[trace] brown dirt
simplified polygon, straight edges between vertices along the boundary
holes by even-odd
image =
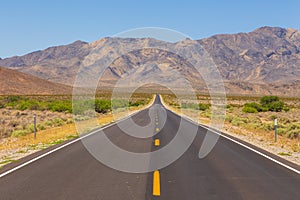
[[[31,94],[29,95],[41,94],[45,95],[46,94],[71,94],[72,90],[72,87],[61,84],[54,83],[46,80],[41,79],[31,75],[22,73],[18,71],[0,67],[0,94],[3,95],[12,95],[16,94],[20,95]]]

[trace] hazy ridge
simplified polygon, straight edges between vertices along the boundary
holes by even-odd
[[[191,42],[200,43],[211,56],[218,68],[225,83],[227,93],[232,94],[272,94],[292,96],[300,96],[300,30],[273,27],[262,27],[249,33],[227,34],[222,34]],[[5,67],[36,76],[42,79],[71,86],[74,82],[78,70],[83,60],[97,46],[112,44],[112,40],[121,47],[130,43],[158,43],[162,45],[171,45],[174,49],[179,45],[183,45],[192,41],[187,40],[173,44],[149,38],[136,39],[104,38],[94,42],[89,43],[78,41],[68,45],[47,48],[47,49],[30,53],[23,56],[17,56],[0,60],[0,65]],[[194,84],[200,92],[206,92],[205,85],[201,79],[192,69],[190,65],[179,58],[175,55],[164,52],[149,50],[130,53],[119,58],[112,65],[108,67],[101,80],[103,85],[111,86],[119,79],[125,76],[129,70],[135,69],[139,76],[146,78],[149,74],[154,73],[160,74],[162,80],[170,81],[176,85],[180,85],[182,80],[174,78],[170,80],[170,75],[176,71],[178,71],[183,74],[186,80]]]

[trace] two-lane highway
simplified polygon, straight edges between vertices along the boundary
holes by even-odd
[[[93,157],[86,149],[82,142],[75,142],[4,176],[0,178],[0,200],[59,199],[77,199],[130,200],[134,199],[139,200],[148,199],[179,200],[186,199],[190,200],[203,199],[261,199],[266,200],[271,199],[300,200],[300,175],[228,139],[221,137],[209,155],[201,160],[197,157],[206,133],[206,129],[182,119],[192,127],[198,129],[196,138],[186,152],[177,160],[169,166],[154,172],[135,174],[120,172],[104,165]],[[142,111],[132,116],[132,120],[138,124],[144,126],[150,123],[154,124],[146,127],[143,131],[153,133],[153,137],[147,138],[136,138],[124,133],[116,124],[103,129],[108,138],[115,144],[126,150],[139,153],[155,151],[170,143],[178,130],[181,117],[163,108],[160,99],[156,97],[154,104],[151,108]],[[96,132],[88,137],[92,139],[94,135],[101,134]],[[185,133],[189,135],[189,129],[185,129]],[[126,120],[121,123],[126,123]]]

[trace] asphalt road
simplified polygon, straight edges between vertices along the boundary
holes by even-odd
[[[198,154],[206,132],[205,128],[197,126],[183,119],[191,127],[181,130],[189,135],[189,130],[194,128],[198,129],[196,137],[192,144],[180,158],[170,165],[159,170],[160,178],[160,196],[153,196],[153,173],[125,173],[110,168],[102,164],[89,153],[81,141],[75,142],[36,161],[0,178],[0,200],[15,200],[50,199],[57,200],[61,199],[82,200],[94,199],[113,200],[126,200],[161,199],[166,200],[231,199],[247,199],[251,200],[258,199],[269,200],[282,199],[287,200],[291,199],[300,200],[300,175],[252,151],[225,138],[220,138],[214,148],[206,158],[199,159]],[[133,137],[123,133],[118,126],[114,125],[104,129],[105,134],[113,143],[126,150],[139,153],[155,151],[170,143],[174,138],[179,126],[181,117],[161,107],[157,106],[142,111],[132,116],[132,120],[141,126],[150,125],[143,129],[144,133],[156,133],[156,124],[152,123],[157,112],[159,132],[152,137],[146,139]],[[97,135],[104,134],[99,132],[88,136],[86,140],[95,141]],[[154,139],[160,139],[160,146],[154,146]],[[14,166],[26,161],[26,157],[18,163],[14,163]],[[156,98],[155,103],[160,105],[160,99]],[[121,123],[126,125],[128,119]],[[291,166],[293,164],[280,160]],[[115,155],[111,154],[112,159],[115,159]],[[298,169],[299,166],[292,166]],[[279,160],[276,156],[271,156]]]

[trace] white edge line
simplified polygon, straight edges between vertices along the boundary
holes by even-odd
[[[180,115],[183,118],[188,121],[209,131],[219,135],[220,136],[229,140],[239,145],[260,155],[288,169],[298,174],[300,174],[300,171],[292,167],[277,160],[261,152],[246,145],[232,138],[222,134],[221,131],[219,132],[203,125],[203,124],[198,123],[187,117],[183,115]],[[164,102],[163,101],[161,101],[162,103],[166,109],[174,114],[178,115],[180,114],[178,114],[171,110],[166,107]],[[162,97],[160,95],[161,100],[162,100]]]
[[[30,160],[26,162],[0,174],[0,178],[1,178],[11,173],[28,165],[44,157],[57,151],[74,143],[79,141],[96,133],[102,130],[110,127],[131,117],[146,109],[147,109],[152,106],[155,100],[156,99],[150,104],[141,110],[136,111],[122,119],[116,121],[110,124],[104,126],[95,130],[90,133],[71,141],[52,150],[45,153]]]

